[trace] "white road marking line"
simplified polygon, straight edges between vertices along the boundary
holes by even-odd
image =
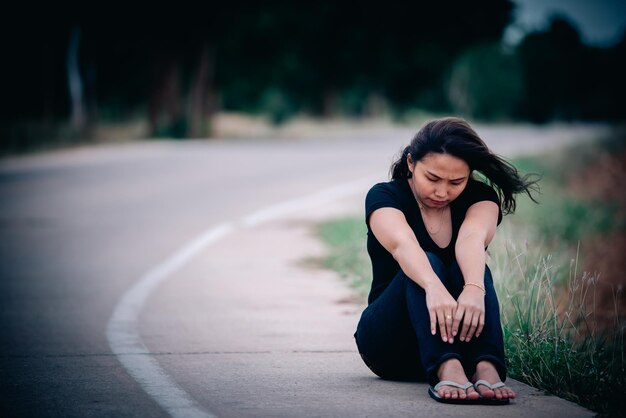
[[[293,199],[274,205],[258,211],[248,216],[243,219],[243,226],[248,227],[252,227],[264,222],[280,218],[281,216],[300,211],[312,206],[330,202],[337,199],[357,194],[362,192],[373,185],[375,181],[379,180],[381,176],[371,176],[322,190],[311,195]]]
[[[246,227],[253,227],[267,221],[317,205],[364,192],[380,177],[372,176],[329,188],[307,196],[286,201],[255,212],[245,218],[238,225],[231,222],[220,224],[209,229],[185,245],[168,258],[145,274],[126,291],[114,309],[113,313],[107,324],[106,336],[112,351],[129,374],[137,381],[147,394],[151,397],[172,417],[211,418],[216,417],[200,405],[173,380],[160,366],[143,343],[137,329],[137,320],[145,302],[156,289],[209,245],[214,243],[239,228]]]
[[[183,247],[166,260],[149,271],[136,282],[131,288],[126,291],[116,306],[107,325],[106,335],[111,349],[125,369],[158,404],[173,417],[211,418],[215,416],[206,411],[199,405],[172,379],[165,372],[154,358],[149,356],[150,353],[143,343],[136,328],[137,320],[145,302],[155,289],[209,244],[218,240],[233,230],[232,224],[221,224],[209,230]],[[139,357],[135,354],[147,354]]]

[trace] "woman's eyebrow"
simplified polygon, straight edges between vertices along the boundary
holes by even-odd
[[[426,170],[426,173],[431,176],[436,178],[437,179],[441,179],[441,177],[430,171]],[[467,178],[467,176],[463,176],[463,177],[452,179],[449,181],[461,181]]]

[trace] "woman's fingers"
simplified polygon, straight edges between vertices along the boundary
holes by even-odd
[[[474,337],[479,337],[483,329],[484,325],[484,314],[476,312],[472,315],[471,319],[466,316],[463,330],[465,331],[467,328],[467,334],[461,334],[461,340],[468,341]]]
[[[472,317],[468,331],[467,337],[466,340],[469,341],[474,335],[477,328],[478,323],[479,315],[475,313]]]
[[[455,312],[452,327],[452,336],[455,337],[457,336],[459,329],[459,327],[463,318],[465,312],[464,308],[459,306]]]
[[[445,313],[446,333],[448,338],[448,342],[452,343],[453,341],[452,324],[453,326],[453,312],[451,311],[446,311]]]
[[[460,336],[460,340],[463,341],[467,341],[467,337],[472,315],[467,309],[464,313],[464,316],[461,329]]]
[[[431,333],[435,336],[437,325],[438,327],[443,341],[452,343],[453,341],[452,327],[454,314],[457,307],[457,301],[453,299],[446,289],[442,287],[442,289],[434,288],[426,293],[426,301],[430,318]]]
[[[445,313],[441,310],[442,311],[437,311],[437,319],[439,324],[441,337],[444,342],[447,342],[447,333],[445,321]]]
[[[479,337],[484,327],[485,317],[484,313],[480,315],[478,323],[478,327],[476,333],[476,337]]]
[[[463,315],[457,315],[462,322],[459,332],[459,339],[462,341],[469,341],[473,338],[479,336],[482,331],[484,324],[484,304],[483,295],[474,295],[470,292],[463,291],[459,297],[458,302],[458,310],[462,312]]]
[[[429,309],[430,326],[431,330],[431,334],[435,336],[436,332],[437,318],[436,313],[433,309]]]

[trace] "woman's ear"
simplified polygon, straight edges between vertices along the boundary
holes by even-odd
[[[409,172],[412,174],[413,172],[414,163],[412,157],[410,153],[408,153],[407,156],[407,163]]]

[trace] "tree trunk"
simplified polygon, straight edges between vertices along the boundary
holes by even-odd
[[[151,94],[149,106],[149,114],[150,134],[153,136],[163,136],[184,137],[186,134],[186,130],[183,124],[180,106],[180,98],[179,67],[178,58],[174,52],[170,51],[164,51],[157,61],[155,66],[154,83]]]
[[[67,56],[66,66],[70,99],[71,109],[70,107],[71,123],[72,127],[76,130],[80,130],[84,127],[85,121],[85,115],[83,91],[83,83],[81,77],[78,57],[80,38],[80,29],[76,28],[71,33]]]
[[[202,47],[196,71],[193,77],[190,87],[188,105],[188,136],[194,138],[206,136],[210,135],[209,119],[214,110],[214,96],[212,90],[212,86],[214,74],[214,56],[213,49],[206,42]]]

